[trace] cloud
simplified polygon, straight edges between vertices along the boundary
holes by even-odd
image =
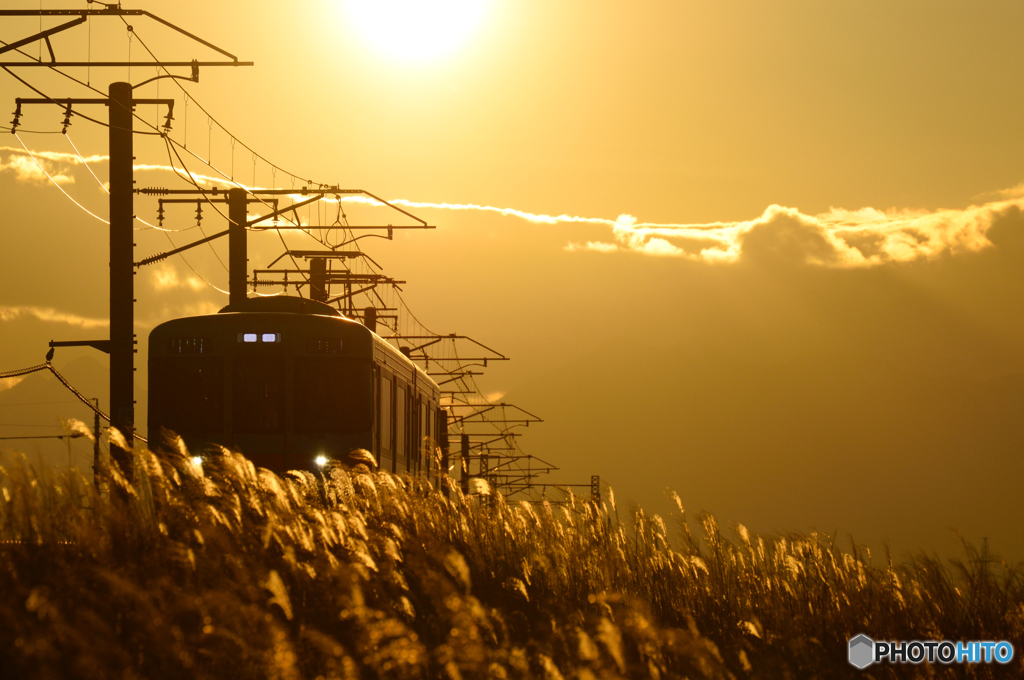
[[[773,205],[754,220],[726,223],[663,225],[641,224],[629,215],[620,216],[612,227],[612,240],[569,244],[566,250],[605,253],[623,252],[675,257],[710,263],[733,263],[743,261],[774,261],[783,263],[838,268],[872,267],[887,263],[931,260],[944,255],[977,252],[991,246],[987,232],[1000,217],[1024,207],[1024,192],[1013,190],[1013,197],[966,208],[930,211],[861,209],[849,210],[834,208],[823,214],[807,215],[796,209]]]
[[[33,160],[30,156],[11,154],[6,162],[0,161],[0,171],[8,171],[14,173],[16,180],[26,182],[47,182],[46,173],[49,173],[54,182],[58,184],[71,184],[75,181],[73,177],[55,168],[56,164],[42,159]]]
[[[441,203],[393,199],[389,203],[409,208],[490,212],[539,224],[587,224],[610,227],[612,239],[568,243],[565,249],[571,252],[632,253],[659,257],[672,257],[713,264],[771,260],[791,264],[837,268],[875,267],[886,263],[930,260],[945,255],[980,251],[992,245],[987,234],[994,222],[1011,211],[1024,208],[1024,184],[989,194],[994,200],[962,209],[923,210],[862,208],[854,210],[834,208],[820,215],[807,215],[794,208],[770,205],[761,216],[747,221],[698,223],[643,223],[627,213],[615,219],[532,213],[516,209],[474,204]],[[374,203],[371,198],[355,196],[340,199],[345,202]]]
[[[206,284],[196,276],[189,276],[183,279],[179,275],[174,266],[169,263],[163,263],[152,270],[152,285],[158,291],[165,291],[180,288],[188,288],[194,291],[200,290],[206,287]]]
[[[80,157],[76,154],[70,153],[47,151],[32,151],[31,155],[37,158],[55,162],[59,162],[74,165],[80,165],[83,163],[105,162],[109,160],[109,156],[103,155],[93,155]],[[8,152],[14,154],[27,155],[24,149],[17,147],[0,146],[0,151]]]
[[[0,392],[7,390],[12,388],[24,380],[25,376],[21,376],[17,377],[13,377],[0,379]]]
[[[585,224],[611,229],[611,239],[568,243],[565,249],[571,252],[628,253],[720,264],[748,261],[774,261],[788,264],[837,268],[873,267],[887,263],[929,260],[945,255],[980,251],[992,245],[987,235],[994,222],[1009,211],[1024,208],[1024,184],[987,194],[991,201],[966,208],[929,211],[902,209],[879,210],[871,207],[853,210],[834,208],[819,215],[808,215],[794,208],[772,205],[756,218],[744,221],[699,223],[645,223],[626,213],[615,219],[560,214],[552,215],[484,205],[390,199],[389,203],[406,208],[486,212],[539,224]],[[0,170],[11,170],[24,182],[45,179],[40,167],[19,149],[0,147],[10,153],[7,163],[0,163]],[[55,164],[55,181],[72,182],[73,178],[64,170],[84,162],[77,155],[54,152],[32,152],[41,163]],[[198,289],[202,282],[192,277],[181,281],[173,271],[154,275],[154,285],[159,291],[182,286]],[[324,197],[327,203],[344,202],[380,205],[375,199],[365,196],[344,196],[339,199]],[[135,170],[183,173],[182,169],[160,164],[138,164]],[[192,173],[195,182],[202,184],[231,184],[230,180]],[[104,162],[107,156],[89,156],[86,162]],[[291,198],[302,199],[300,189]]]
[[[72,314],[61,312],[49,307],[19,306],[0,306],[0,322],[12,321],[21,317],[31,317],[45,322],[60,323],[84,329],[104,328],[109,326],[109,321],[105,319],[92,319]]]
[[[73,183],[75,179],[68,174],[74,167],[109,162],[109,155],[91,155],[81,157],[73,153],[33,150],[30,154],[21,148],[0,146],[0,152],[7,152],[9,157],[6,163],[0,161],[0,170],[11,170],[18,173],[18,179],[28,181],[45,181],[46,178],[36,161],[43,165],[47,172],[59,183]],[[140,164],[133,164],[133,170],[167,172],[185,175],[185,171],[174,166],[159,164]],[[199,185],[216,184],[233,184],[229,179],[192,172],[192,177]],[[237,184],[245,188],[263,188],[261,187],[247,187]]]

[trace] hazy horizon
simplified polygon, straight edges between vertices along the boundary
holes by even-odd
[[[179,86],[164,80],[141,87],[137,96],[177,98],[172,138],[189,148],[188,169],[214,179],[221,172],[250,187],[301,187],[306,180],[370,190],[439,227],[359,242],[389,275],[404,281],[402,297],[422,325],[439,334],[464,333],[513,359],[490,366],[477,382],[487,397],[517,404],[545,420],[522,430],[521,448],[560,467],[551,482],[585,483],[597,473],[620,500],[668,516],[667,488],[678,492],[688,512],[705,510],[761,533],[819,530],[873,545],[889,540],[896,552],[957,550],[951,527],[1013,560],[1024,559],[1020,532],[1024,389],[1024,131],[1018,121],[1024,93],[1014,87],[1024,6],[1017,3],[775,3],[659,3],[637,7],[608,2],[487,1],[425,34],[416,24],[397,44],[343,2],[315,2],[288,13],[272,3],[230,0],[203,9],[134,3],[257,65],[243,68],[202,68],[199,83],[181,83],[194,100],[186,108]],[[107,337],[106,129],[75,115],[66,140],[60,133],[63,110],[39,105],[24,108],[20,135],[0,135],[3,248],[0,252],[0,372],[41,363],[49,341]],[[137,271],[137,423],[145,425],[146,337],[152,326],[174,317],[216,311],[227,302],[226,241]],[[53,37],[54,50],[67,58],[147,58],[140,40],[165,59],[209,58],[211,53],[139,17],[131,44],[121,21],[92,21],[92,46],[80,28]],[[50,393],[28,381],[0,381],[0,436],[52,433],[56,424],[34,419],[30,394]],[[185,232],[136,231],[135,260],[199,238],[193,206],[168,207],[164,227]],[[167,169],[180,163],[157,136],[136,136],[136,186],[186,186]],[[52,98],[90,96],[88,90],[43,69],[11,69]],[[330,224],[341,208],[354,223],[382,216],[364,203],[345,201],[302,213],[308,224]],[[265,268],[283,249],[276,234],[251,235],[249,268]],[[155,68],[76,70],[102,91],[113,80],[151,78]],[[87,358],[102,370],[107,357],[87,348],[59,348],[53,361],[59,370]],[[10,43],[40,29],[37,18],[0,21],[0,39]],[[0,104],[38,95],[0,71]],[[106,386],[90,367],[77,388],[105,399]],[[136,216],[156,225],[155,201],[137,196]],[[201,223],[207,234],[227,228],[209,209]],[[158,127],[165,113],[142,105],[137,113]],[[283,169],[252,157],[222,127]],[[292,249],[312,246],[294,231],[283,237]],[[103,106],[74,108],[105,121]],[[67,452],[60,442],[47,455],[57,461]]]

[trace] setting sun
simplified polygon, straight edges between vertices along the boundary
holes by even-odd
[[[489,4],[488,0],[433,0],[425,2],[416,0],[344,0],[345,16],[355,22],[360,33],[375,47],[391,56],[406,59],[434,58],[449,53],[463,43],[480,23]]]

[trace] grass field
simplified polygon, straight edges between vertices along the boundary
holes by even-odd
[[[231,453],[210,457],[201,470],[182,452],[163,454],[137,452],[133,484],[109,468],[103,495],[78,474],[15,463],[0,471],[0,676],[7,678],[649,678],[1024,677],[1024,569],[1003,564],[982,548],[966,545],[962,559],[945,563],[926,555],[896,564],[821,535],[753,536],[741,526],[724,533],[711,515],[699,517],[700,535],[691,535],[681,503],[668,524],[657,516],[573,498],[565,505],[512,503],[496,495],[442,495],[420,480],[336,469],[325,479],[304,474],[280,478]],[[878,640],[1011,640],[1018,652],[1011,665],[874,665],[860,672],[847,663],[847,640],[860,632]]]

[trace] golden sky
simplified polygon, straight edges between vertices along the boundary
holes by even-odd
[[[623,497],[667,514],[666,487],[678,490],[686,506],[765,532],[816,528],[902,549],[949,549],[951,526],[1009,556],[1024,557],[1020,534],[1024,388],[1024,237],[1024,144],[1021,35],[1024,7],[1020,2],[612,1],[464,0],[417,15],[415,7],[385,23],[342,0],[290,3],[229,1],[125,4],[151,11],[255,65],[247,68],[202,68],[200,84],[183,83],[194,102],[185,108],[180,89],[166,80],[140,88],[141,96],[177,97],[173,137],[246,186],[299,186],[304,179],[366,190],[401,203],[439,229],[362,243],[390,275],[408,281],[403,295],[422,323],[436,331],[466,333],[514,358],[483,377],[481,386],[544,417],[521,441],[524,449],[561,466],[557,481],[585,481],[597,473]],[[0,129],[0,371],[39,363],[49,340],[102,336],[106,311],[106,226],[71,203],[23,152],[18,139]],[[137,275],[139,341],[155,323],[221,307],[226,298],[202,280],[226,289],[226,242],[182,261],[172,260]],[[68,135],[22,134],[22,139],[65,191],[99,218],[106,217],[106,131],[76,117]],[[166,60],[216,57],[149,20],[133,18],[134,39],[117,19],[53,38],[58,55],[145,59],[143,42]],[[136,139],[138,185],[175,185],[166,148],[156,137]],[[40,69],[18,69],[16,73],[53,97],[89,96],[85,89]],[[22,116],[23,130],[60,131],[61,111],[36,106]],[[253,238],[250,259],[263,267],[282,250],[275,236]],[[39,29],[38,20],[1,19],[0,39],[10,42]],[[34,94],[0,71],[0,107]],[[124,68],[74,72],[98,87],[130,77]],[[169,247],[163,233],[139,231],[138,257]],[[105,358],[84,349],[59,351],[57,366],[88,357],[105,366]],[[171,228],[191,227],[193,209],[182,207],[167,219]],[[287,171],[254,160],[223,129]],[[352,202],[344,207],[353,219],[378,214]],[[155,208],[139,199],[138,217],[154,223]],[[187,157],[190,169],[213,177],[218,173]],[[161,112],[140,106],[139,113],[158,125]],[[131,72],[132,83],[154,76],[154,68]],[[82,391],[102,395],[101,380]],[[45,1],[44,8],[86,5]],[[144,341],[137,364],[144,379]]]

